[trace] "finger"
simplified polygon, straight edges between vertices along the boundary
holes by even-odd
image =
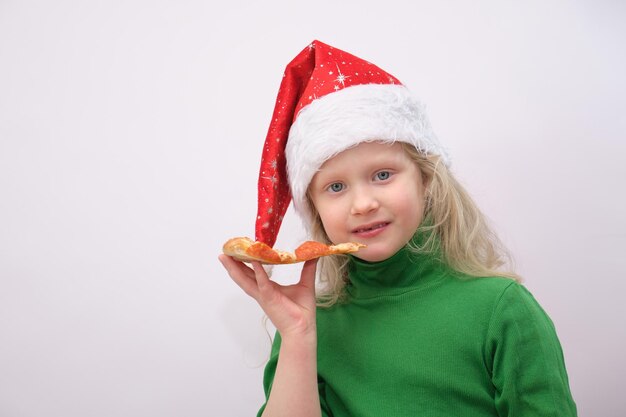
[[[251,262],[256,275],[259,293],[258,303],[276,327],[284,331],[286,327],[293,326],[292,321],[300,322],[298,317],[302,316],[301,307],[289,297],[290,287],[282,286],[275,282],[270,280],[263,266],[258,262]]]
[[[280,292],[278,289],[279,286],[271,281],[262,265],[258,262],[251,262],[252,266],[254,270],[258,291],[260,296],[263,300],[262,304],[276,302],[280,297]]]
[[[301,285],[307,288],[314,288],[315,284],[316,271],[317,263],[319,258],[314,258],[316,259],[309,260],[304,263],[303,268],[301,273],[300,282]]]
[[[227,271],[232,280],[247,294],[253,298],[258,299],[259,291],[254,271],[249,268],[242,262],[237,261],[229,256],[221,254],[217,257]]]
[[[260,262],[256,262],[251,262],[252,268],[253,266],[254,275],[257,285],[259,289],[267,287],[271,287],[271,283],[267,274]]]

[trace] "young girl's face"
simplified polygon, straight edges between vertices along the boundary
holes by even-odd
[[[366,244],[367,248],[360,250],[355,256],[367,261],[374,262],[386,259],[393,255],[412,238],[423,218],[424,202],[426,188],[420,170],[398,143],[392,145],[373,142],[360,144],[341,153],[325,162],[313,178],[309,187],[309,194],[314,205],[319,214],[326,233],[334,244],[345,242],[356,242]]]

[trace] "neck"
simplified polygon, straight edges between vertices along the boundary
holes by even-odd
[[[399,294],[425,286],[439,280],[444,274],[445,266],[440,259],[440,252],[437,250],[427,253],[414,251],[409,245],[405,245],[396,254],[385,260],[378,262],[368,262],[351,255],[350,254],[348,294],[354,298],[372,298],[380,296]],[[420,240],[420,236],[416,235],[413,241]]]

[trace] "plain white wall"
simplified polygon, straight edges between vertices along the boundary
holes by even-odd
[[[625,365],[626,199],[623,192],[626,169],[625,5],[620,1],[369,1],[265,2],[155,1],[1,1],[0,13],[0,417],[211,416],[253,416],[262,401],[262,365],[270,349],[259,308],[232,283],[215,259],[224,240],[235,235],[252,235],[256,206],[256,179],[260,153],[284,66],[306,45],[316,38],[372,61],[400,78],[427,104],[433,126],[453,157],[453,168],[513,250],[526,283],[556,323],[566,357],[572,390],[581,416],[622,416],[626,408],[622,387]],[[297,218],[289,214],[277,246],[289,250],[304,236]],[[298,270],[275,268],[277,280],[290,281]]]

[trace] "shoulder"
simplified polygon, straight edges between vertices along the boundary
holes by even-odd
[[[545,313],[530,291],[521,283],[512,279],[500,277],[491,277],[487,278],[481,278],[469,279],[464,283],[468,288],[472,288],[476,291],[485,293],[495,297],[495,302],[494,309],[502,312],[506,310],[518,310],[528,312],[536,311],[543,315]]]
[[[475,277],[459,274],[452,274],[443,287],[442,297],[446,297],[446,302],[453,305],[461,305],[479,311],[492,318],[504,315],[524,315],[545,316],[545,313],[533,296],[523,284],[510,278],[496,276],[492,277]]]
[[[537,340],[549,340],[555,338],[556,329],[550,317],[533,295],[525,286],[518,282],[511,280],[509,285],[503,286],[493,305],[491,314],[489,330],[491,336],[497,338],[507,334],[515,333],[528,340],[532,339]]]
[[[452,293],[456,293],[465,298],[471,298],[477,300],[482,300],[483,302],[496,303],[507,293],[511,291],[515,292],[519,288],[524,286],[514,280],[509,278],[497,276],[485,277],[473,277],[468,275],[451,272],[445,286],[450,288]]]
[[[505,291],[510,287],[522,285],[514,280],[509,278],[497,276],[481,277],[475,277],[464,274],[456,273],[452,272],[450,275],[451,279],[456,282],[456,284],[467,290],[492,293],[500,293]]]

